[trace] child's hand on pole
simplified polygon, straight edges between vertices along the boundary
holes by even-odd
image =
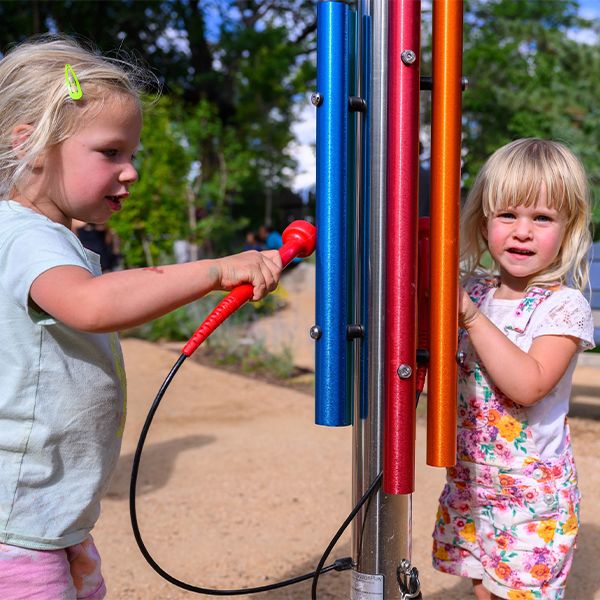
[[[471,325],[480,314],[478,307],[474,304],[469,295],[462,287],[459,287],[459,320],[460,326],[466,329]]]
[[[258,301],[276,288],[282,271],[282,261],[278,250],[262,251],[249,251],[214,260],[218,270],[217,289],[229,290],[241,284],[250,284],[253,288],[252,301]]]

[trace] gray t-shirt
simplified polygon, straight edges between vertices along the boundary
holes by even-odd
[[[33,281],[42,273],[56,266],[73,265],[81,267],[96,275],[100,274],[99,256],[83,248],[75,235],[65,227],[13,201],[0,201],[0,542],[36,549],[59,549],[79,543],[86,537],[99,516],[101,496],[105,493],[119,454],[125,418],[126,386],[123,360],[117,335],[84,333],[71,328],[34,308],[29,300],[29,291]]]

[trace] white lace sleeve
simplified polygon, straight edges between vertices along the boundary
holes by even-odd
[[[564,288],[552,294],[540,307],[539,314],[535,314],[536,319],[533,329],[533,338],[545,335],[562,335],[575,337],[580,339],[579,350],[584,351],[594,347],[594,327],[592,313],[589,303],[579,291],[571,288]]]

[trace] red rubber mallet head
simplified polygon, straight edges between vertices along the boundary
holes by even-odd
[[[234,312],[253,297],[253,287],[249,284],[243,284],[233,289],[215,308],[195,332],[182,349],[182,353],[189,357],[212,332]],[[284,231],[282,235],[283,244],[279,251],[284,269],[295,257],[307,257],[314,251],[316,242],[316,228],[311,224],[305,221],[298,220],[291,223]]]
[[[283,245],[279,250],[284,268],[296,257],[304,258],[312,254],[315,248],[316,242],[316,227],[307,221],[297,220],[287,226],[282,235]]]

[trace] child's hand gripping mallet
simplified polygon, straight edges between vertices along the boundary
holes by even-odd
[[[243,284],[233,289],[215,308],[194,333],[183,348],[182,354],[189,357],[212,332],[232,314],[253,297],[253,286],[249,284]],[[305,221],[298,220],[291,223],[282,234],[283,244],[279,251],[284,269],[295,257],[305,258],[314,252],[316,241],[316,228],[311,224]]]

